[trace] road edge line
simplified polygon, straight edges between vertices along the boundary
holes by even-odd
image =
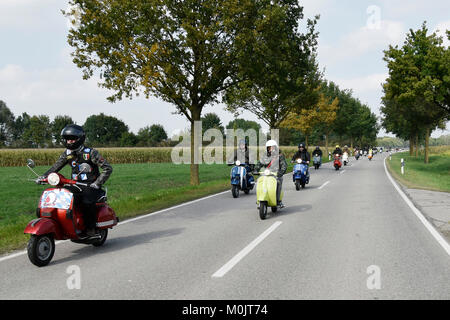
[[[447,253],[450,257],[450,245],[443,237],[426,218],[424,214],[420,211],[403,191],[394,180],[388,170],[386,165],[386,161],[387,157],[385,157],[383,162],[386,175],[402,198],[422,223],[435,239]]]

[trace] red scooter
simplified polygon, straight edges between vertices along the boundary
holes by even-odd
[[[340,158],[340,156],[336,154],[334,157],[334,162],[333,164],[335,168],[335,170],[339,170],[341,168],[342,164]]]
[[[114,211],[106,202],[106,194],[99,199],[97,203],[97,219],[96,226],[97,235],[94,237],[88,237],[83,232],[85,229],[82,213],[74,203],[74,194],[64,186],[88,186],[88,185],[77,181],[67,179],[62,175],[58,173],[52,173],[45,179],[40,181],[41,184],[48,184],[52,186],[44,191],[40,199],[36,212],[37,218],[29,222],[24,231],[25,234],[31,234],[27,249],[29,259],[35,265],[40,267],[48,265],[52,259],[55,251],[55,240],[64,240],[69,239],[74,243],[91,244],[97,247],[103,245],[106,240],[108,233],[108,228],[111,228],[117,224],[119,220]],[[91,171],[91,167],[87,164],[80,164],[80,174]],[[28,167],[36,174],[33,169],[35,165],[32,160],[28,160]]]

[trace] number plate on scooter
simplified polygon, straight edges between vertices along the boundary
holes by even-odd
[[[41,208],[53,208],[62,209],[66,210],[70,208],[72,203],[73,195],[71,192],[65,189],[52,189],[44,191],[44,192],[41,198],[40,205]]]

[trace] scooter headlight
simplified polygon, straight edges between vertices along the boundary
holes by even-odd
[[[272,172],[268,169],[265,169],[264,174],[265,175],[270,175],[271,173]]]
[[[235,163],[236,166],[240,166],[241,163],[238,159]]]
[[[302,163],[302,159],[297,159],[297,163],[299,164]]]
[[[59,184],[60,182],[60,176],[56,173],[51,173],[48,177],[48,183],[51,185],[55,186]]]

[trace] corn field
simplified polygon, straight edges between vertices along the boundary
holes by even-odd
[[[99,152],[110,164],[156,163],[167,163],[172,162],[172,152],[173,148],[169,147],[155,148],[98,148]],[[49,166],[53,165],[64,150],[65,149],[0,149],[0,167],[12,167],[25,166],[28,159],[33,159],[37,166]],[[297,150],[297,147],[280,147],[288,161]],[[224,147],[223,161],[226,162],[226,153]],[[189,152],[189,148],[184,148],[184,152]],[[312,148],[308,151],[312,152]]]

